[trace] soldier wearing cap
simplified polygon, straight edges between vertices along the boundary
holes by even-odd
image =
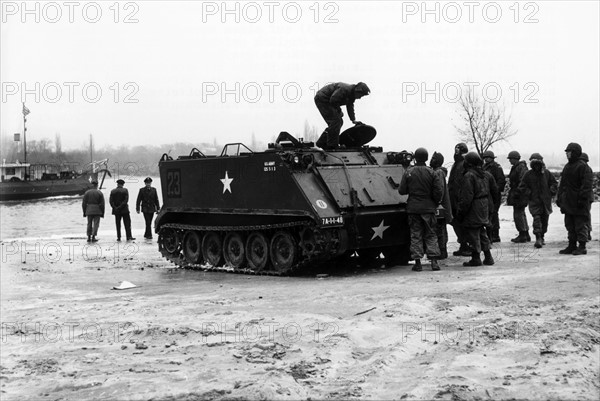
[[[94,186],[85,192],[82,202],[83,216],[87,218],[87,242],[97,242],[97,234],[101,217],[104,218],[105,206],[104,194],[98,189],[98,180],[94,180],[90,183]]]
[[[356,125],[363,124],[359,121],[356,121],[354,106],[354,101],[370,94],[370,90],[366,84],[362,82],[355,84],[348,84],[339,82],[329,84],[320,89],[317,93],[314,99],[316,105],[320,113],[328,125],[316,143],[316,145],[324,149],[336,149],[339,145],[339,136],[341,128],[343,124],[343,114],[341,107],[345,104],[349,119]]]
[[[495,155],[493,151],[488,150],[483,153],[482,157],[484,162],[483,166],[483,170],[488,172],[491,174],[495,181],[498,193],[494,198],[495,199],[494,208],[490,212],[491,219],[489,228],[487,231],[489,239],[491,243],[500,242],[499,231],[500,226],[499,219],[499,209],[501,205],[502,196],[506,183],[506,178],[500,164],[495,161]]]
[[[140,188],[136,202],[136,211],[139,215],[141,209],[144,216],[145,222],[145,229],[144,238],[148,239],[152,239],[152,221],[155,213],[157,213],[160,209],[160,205],[156,189],[151,186],[152,180],[149,176],[144,181],[146,187]]]
[[[545,243],[545,233],[547,232],[549,216],[552,212],[552,198],[557,192],[557,182],[554,176],[545,167],[542,156],[538,153],[533,153],[530,157],[530,167],[532,168],[525,173],[519,185],[519,190],[524,201],[527,201],[528,205],[529,211],[533,218],[533,232],[536,237],[535,248],[541,248]]]
[[[519,243],[530,242],[531,238],[528,232],[529,228],[525,211],[527,204],[526,200],[524,200],[520,193],[519,186],[524,175],[528,169],[526,162],[524,160],[520,160],[522,155],[517,151],[510,151],[507,158],[512,166],[508,177],[509,181],[510,187],[507,199],[507,205],[513,206],[513,217],[515,226],[519,234],[515,238],[511,239],[512,242]]]
[[[586,245],[589,233],[587,226],[589,205],[591,201],[593,176],[591,171],[584,161],[580,159],[582,153],[582,149],[580,145],[576,143],[569,143],[565,150],[568,162],[564,167],[561,174],[557,198],[557,205],[565,216],[564,220],[568,235],[568,246],[564,249],[559,251],[560,254],[582,255],[587,254]]]
[[[126,237],[127,241],[136,239],[132,237],[131,228],[131,222],[130,213],[128,205],[128,198],[129,200],[128,190],[124,187],[125,181],[120,178],[117,182],[117,187],[110,192],[109,203],[112,208],[112,213],[115,217],[115,221],[117,234],[117,241],[121,241],[121,221],[122,219],[125,227]]]

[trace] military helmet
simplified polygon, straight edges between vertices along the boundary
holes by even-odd
[[[455,149],[460,151],[460,154],[464,154],[468,152],[468,148],[466,144],[464,143],[458,143],[455,147]]]
[[[580,145],[576,143],[569,143],[566,149],[565,148],[565,152],[568,151],[582,152],[582,149]]]
[[[482,156],[483,159],[487,158],[487,157],[495,159],[495,155],[493,151],[488,150],[484,152]]]
[[[473,166],[477,166],[482,164],[482,162],[481,158],[478,153],[474,152],[470,152],[465,155],[465,162]]]
[[[428,152],[426,148],[420,147],[421,148],[417,148],[414,153],[414,157],[417,162],[426,162],[428,158]]]
[[[533,160],[539,160],[543,161],[543,156],[542,158],[541,154],[537,153],[533,153],[530,157],[529,159],[530,161]]]
[[[569,160],[575,160],[579,159],[582,153],[582,150],[581,146],[577,143],[569,143],[565,151],[566,152],[570,151],[571,153],[571,159]]]
[[[411,163],[413,159],[413,155],[412,153],[405,150],[403,150],[398,154],[399,158],[400,164],[409,164]]]
[[[507,158],[510,159],[515,159],[520,160],[521,158],[521,156],[519,152],[517,151],[510,151]]]
[[[587,152],[586,154],[585,152],[581,154],[580,159],[586,162],[587,163],[589,162],[589,158]]]
[[[431,158],[430,162],[430,166],[433,168],[441,167],[443,165],[444,161],[444,157],[441,153],[435,152],[434,152]]]

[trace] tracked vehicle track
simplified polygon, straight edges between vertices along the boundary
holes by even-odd
[[[168,223],[162,225],[159,234],[159,250],[166,259],[182,268],[199,270],[258,275],[285,276],[300,272],[310,264],[327,260],[338,256],[339,234],[336,229],[320,230],[306,220],[288,223],[265,225],[241,226],[204,226],[184,224]]]

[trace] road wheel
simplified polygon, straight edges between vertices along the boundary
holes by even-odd
[[[205,261],[209,264],[216,267],[222,265],[222,241],[220,236],[215,231],[206,233],[202,242],[202,253]]]
[[[201,241],[200,236],[196,231],[187,231],[184,236],[183,241],[183,253],[185,258],[187,262],[194,264],[201,263],[202,259]],[[165,243],[165,249],[167,249],[167,243]]]
[[[269,255],[268,241],[264,234],[257,232],[252,232],[249,236],[246,242],[246,256],[249,267],[256,271],[261,271],[267,266]]]
[[[165,228],[160,231],[158,241],[161,251],[163,250],[172,256],[175,256],[179,253],[181,244],[180,242],[180,238],[176,230],[172,228]]]
[[[278,231],[272,236],[270,251],[271,262],[276,270],[283,273],[289,270],[295,263],[298,252],[296,241],[290,233],[286,231]]]
[[[236,269],[239,269],[244,267],[246,263],[245,244],[241,234],[234,232],[226,235],[226,236],[223,242],[223,255],[226,262]]]

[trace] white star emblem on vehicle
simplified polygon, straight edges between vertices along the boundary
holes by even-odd
[[[220,180],[223,184],[223,195],[226,191],[230,191],[228,192],[232,193],[230,185],[233,180],[233,178],[229,178],[228,176],[228,172],[226,170],[225,177],[225,178]]]
[[[374,232],[373,237],[370,239],[373,240],[377,237],[381,237],[379,238],[383,239],[383,232],[390,226],[384,226],[384,220],[382,220],[379,226],[375,227],[371,227]]]

